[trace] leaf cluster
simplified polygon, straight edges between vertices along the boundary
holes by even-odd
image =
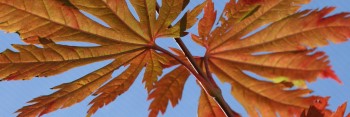
[[[149,117],[156,117],[160,112],[164,114],[168,105],[176,106],[181,98],[185,83],[191,74],[195,77],[202,90],[199,100],[198,116],[205,117],[240,116],[237,112],[233,111],[223,99],[220,88],[215,82],[215,78],[232,86],[231,93],[234,98],[241,103],[251,117],[260,116],[271,117],[305,116],[309,117],[317,115],[335,117],[344,116],[346,102],[335,112],[326,111],[325,105],[319,107],[319,100],[328,101],[328,97],[310,96],[313,91],[307,88],[306,83],[314,82],[319,78],[330,78],[341,83],[329,64],[328,56],[324,52],[315,50],[317,47],[326,46],[331,42],[338,43],[347,41],[350,37],[350,16],[346,12],[328,16],[334,8],[330,7],[314,10],[298,11],[302,4],[309,4],[310,0],[230,0],[225,6],[221,15],[215,10],[213,1],[207,0],[188,11],[184,10],[191,0],[128,0],[0,0],[0,30],[18,33],[22,39],[28,45],[13,45],[18,51],[6,50],[0,54],[0,78],[5,81],[18,80],[29,80],[35,77],[46,77],[56,75],[67,71],[73,68],[105,60],[113,60],[109,64],[73,81],[59,85],[53,88],[56,92],[30,100],[31,104],[22,108],[17,111],[19,117],[34,116],[40,116],[64,108],[68,107],[80,102],[90,95],[95,96],[86,115],[91,116],[99,109],[109,104],[129,89],[144,68],[143,81],[151,103],[149,107]],[[193,56],[181,39],[188,34],[187,30],[196,24],[198,22],[198,32],[191,32],[190,36],[193,41],[207,50],[204,56]],[[158,38],[174,38],[181,49],[170,48],[171,52],[159,46],[155,43]],[[85,42],[97,44],[99,46],[89,47],[62,45],[56,43],[65,41]],[[102,20],[107,26],[103,25],[84,15],[82,11],[86,12]],[[116,76],[112,76],[112,72],[124,66],[125,70]],[[260,80],[251,75],[247,71],[257,74],[266,80]],[[176,67],[168,73],[162,72],[169,67]],[[196,19],[203,11],[203,17]],[[255,31],[261,27],[266,27],[261,30]]]

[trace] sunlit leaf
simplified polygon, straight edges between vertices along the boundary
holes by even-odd
[[[148,99],[153,99],[151,104],[150,105],[149,110],[151,110],[149,117],[156,117],[160,111],[162,114],[164,114],[168,105],[169,100],[170,101],[173,107],[177,105],[182,96],[184,85],[190,74],[184,66],[179,66],[169,73],[162,77],[160,81],[156,83],[154,90],[149,94]]]
[[[89,110],[88,111],[88,115],[92,115],[93,114],[100,108],[108,104],[113,101],[120,95],[127,91],[133,83],[142,69],[146,63],[145,57],[148,54],[144,53],[140,55],[139,55],[132,61],[127,69],[118,76],[119,77],[114,78],[106,84],[104,85],[93,94],[98,96],[95,98],[90,102],[91,106]]]
[[[158,78],[161,74],[162,76],[162,71],[163,69],[162,64],[168,63],[167,59],[157,53],[158,52],[153,51],[149,51],[149,52],[146,58],[144,59],[149,60],[149,61],[146,66],[145,72],[144,76],[143,81],[148,92],[149,92],[153,89],[154,85],[158,80]]]
[[[222,111],[220,107],[217,104],[212,98],[212,97],[209,96],[202,90],[200,95],[198,109],[198,117],[222,117],[226,116]]]
[[[108,44],[122,42],[131,42],[128,40],[124,40],[117,32],[110,29],[101,25],[90,19],[85,16],[76,9],[65,5],[61,1],[57,0],[34,0],[30,1],[16,0],[0,0],[0,22],[2,22],[0,25],[0,29],[9,32],[19,32],[22,39],[26,40],[25,39],[30,37],[37,36],[44,38],[48,38],[56,42],[59,41],[73,41],[88,42],[100,44]],[[131,43],[141,43],[139,42],[135,41]]]
[[[118,55],[124,54],[130,52],[142,49],[142,46],[132,46],[124,44],[118,44],[94,47],[83,47],[69,46],[59,45],[54,43],[44,44],[44,48],[40,48],[33,45],[12,45],[20,52],[15,52],[8,50],[0,54],[0,78],[7,80],[27,80],[33,78],[34,76],[43,77],[55,75],[66,71],[72,68],[95,62],[103,60],[112,59]]]
[[[117,57],[116,60],[109,64],[79,79],[69,83],[62,84],[53,88],[59,91],[52,94],[36,98],[29,102],[34,104],[21,108],[17,112],[21,113],[17,116],[21,117],[30,116],[40,116],[56,110],[61,108],[65,108],[70,106],[81,101],[91,94],[97,89],[105,82],[110,79],[112,74],[114,70],[125,64],[138,54],[141,52],[136,52],[131,54]]]
[[[310,106],[318,97],[303,97],[313,92],[307,89],[287,90],[290,86],[289,84],[268,82],[255,79],[247,75],[241,71],[233,64],[228,64],[223,61],[212,60],[215,65],[211,64],[212,68],[211,70],[218,76],[220,80],[230,83],[232,86],[231,92],[234,97],[240,102],[247,111],[249,115],[254,117],[259,116],[259,112],[263,117],[274,117],[278,113],[280,116],[285,117],[292,115],[299,115],[302,111]]]
[[[6,50],[0,54],[0,80],[28,80],[34,77],[44,77],[56,75],[77,67],[100,61],[111,60],[109,64],[71,82],[62,84],[53,88],[57,91],[49,95],[41,96],[30,101],[31,104],[18,110],[19,116],[40,116],[64,108],[71,106],[82,101],[90,95],[97,96],[90,102],[91,106],[87,116],[91,116],[99,109],[112,102],[130,88],[143,69],[145,71],[142,80],[148,93],[148,99],[151,100],[149,116],[154,117],[160,113],[164,114],[170,102],[173,107],[177,105],[182,96],[185,82],[191,74],[196,77],[198,82],[203,87],[199,101],[198,116],[203,117],[221,117],[232,112],[222,112],[230,108],[221,107],[215,101],[221,98],[221,92],[213,78],[217,78],[223,82],[228,83],[232,86],[231,93],[243,106],[248,112],[249,116],[278,117],[301,116],[322,116],[339,117],[344,116],[346,102],[334,112],[326,109],[329,97],[310,96],[312,91],[306,87],[306,83],[314,82],[319,78],[331,78],[342,83],[329,64],[328,56],[323,52],[315,49],[333,43],[340,43],[346,41],[350,38],[350,18],[349,13],[330,14],[335,8],[330,7],[314,10],[298,11],[301,6],[311,0],[230,0],[223,9],[222,15],[218,16],[213,0],[206,0],[188,11],[183,12],[191,0],[44,0],[0,0],[0,30],[17,33],[27,45],[12,45],[18,51]],[[198,35],[191,33],[192,40],[207,50],[204,56],[191,56],[180,38],[188,34],[187,30],[198,23]],[[173,48],[169,51],[157,45],[156,39],[161,38],[175,38],[182,50]],[[81,43],[77,46],[60,45],[55,42],[72,41],[93,43],[98,45],[91,47],[86,47]],[[123,66],[127,69],[112,77],[113,72]],[[161,77],[165,68],[176,67],[175,69]],[[197,16],[202,13],[202,17],[197,23]]]

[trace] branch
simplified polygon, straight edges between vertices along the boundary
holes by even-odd
[[[160,47],[157,45],[156,44],[153,48],[153,49],[163,52],[163,53],[168,55],[175,59],[176,60],[181,64],[187,68],[197,79],[198,81],[202,82],[206,82],[206,80],[199,74],[192,68],[194,67],[192,67],[188,64],[183,61],[177,56],[167,50],[163,49],[165,48]]]
[[[206,75],[195,61],[194,57],[193,56],[190,52],[189,50],[180,38],[174,38],[176,42],[177,42],[181,49],[183,51],[187,58],[190,62],[192,66],[196,71],[199,75],[205,79],[205,81],[198,81],[202,84],[207,84],[210,86],[208,87],[205,85],[202,87],[208,95],[209,94],[212,97],[227,117],[240,117],[240,116],[237,112],[233,111],[229,105],[227,104],[222,95],[221,89],[220,89],[212,78],[211,73],[209,70],[209,68],[206,68],[207,74],[208,75]],[[205,62],[206,67],[208,67],[207,60],[203,61]],[[210,76],[210,79],[206,76]],[[207,58],[206,56],[205,58]]]
[[[194,69],[195,69],[197,73],[204,77],[204,79],[208,81],[209,83],[209,78],[208,80],[207,76],[199,66],[196,62],[193,56],[188,49],[184,43],[180,38],[174,38],[177,43],[181,49],[184,53],[186,57],[189,61]]]
[[[213,78],[212,74],[210,73],[212,73],[209,68],[209,63],[208,56],[206,55],[203,57],[204,61],[203,59],[204,63],[204,66],[206,71],[207,77],[211,83],[212,81],[216,87],[218,87]]]
[[[174,38],[177,43],[180,47],[182,51],[183,51],[187,59],[188,59],[192,66],[190,66],[183,61],[179,59],[179,57],[168,51],[156,45],[155,44],[154,49],[158,50],[172,57],[176,60],[181,64],[185,66],[195,77],[204,91],[212,97],[216,102],[221,109],[225,114],[228,117],[240,117],[240,116],[237,112],[233,111],[223,98],[221,90],[217,85],[213,79],[210,73],[211,73],[207,67],[209,66],[205,62],[207,71],[207,75],[205,74],[195,61],[194,57],[193,56],[190,52],[189,50],[180,38]],[[160,9],[158,2],[156,4],[156,10],[158,14]],[[168,26],[171,27],[171,26],[172,25]]]

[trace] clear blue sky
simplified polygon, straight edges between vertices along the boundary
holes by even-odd
[[[1,102],[0,107],[0,117],[11,117],[15,116],[14,112],[21,107],[26,105],[26,102],[38,96],[50,94],[53,92],[50,88],[62,83],[69,82],[81,77],[88,73],[93,71],[107,64],[109,61],[92,64],[71,70],[63,74],[47,78],[35,79],[28,81],[0,82],[0,98]],[[343,85],[339,85],[335,81],[329,80],[320,80],[317,82],[309,85],[309,87],[315,91],[314,94],[325,96],[331,96],[329,108],[334,109],[344,102],[350,100],[350,56],[348,51],[350,50],[350,42],[347,43],[328,46],[320,49],[327,52],[330,57],[331,63],[337,74],[344,83]],[[147,97],[146,92],[143,88],[144,86],[141,82],[141,77],[139,77],[129,91],[119,97],[116,101],[101,109],[95,114],[95,117],[107,117],[111,116],[130,117],[143,117],[148,115],[148,106],[150,102],[146,101]],[[182,100],[179,105],[174,108],[168,107],[165,117],[195,117],[196,115],[200,89],[196,84],[192,75],[186,84]],[[89,97],[88,99],[67,109],[61,109],[53,113],[44,116],[46,117],[81,117],[85,116],[88,109],[87,103],[93,98]],[[335,12],[342,12],[346,11],[350,12],[350,0],[314,0],[311,4],[303,6],[303,9],[320,8],[327,6],[336,6],[337,8]],[[22,44],[19,38],[16,34],[5,34],[4,32],[0,32],[0,52],[10,47],[12,50],[11,43]],[[221,84],[226,99],[235,111],[239,111],[243,116],[247,116],[243,108],[234,100],[230,94],[230,86],[226,84]],[[197,46],[193,43],[188,43],[189,46],[192,52],[196,55],[203,55],[203,48]],[[174,42],[167,40],[163,40],[156,42],[162,45],[168,45],[175,46]],[[223,2],[219,2],[215,3],[218,10],[222,9],[226,0],[219,0]],[[203,0],[192,0],[189,7],[199,4]],[[196,32],[195,27],[190,30]],[[190,40],[187,36],[184,40]],[[350,106],[347,112],[347,114],[350,110]],[[114,76],[118,74],[117,71]]]

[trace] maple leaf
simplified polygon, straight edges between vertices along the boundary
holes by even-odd
[[[76,67],[104,60],[113,60],[109,64],[71,82],[62,84],[55,87],[56,92],[30,100],[29,105],[18,110],[18,116],[40,116],[64,108],[68,107],[80,102],[90,95],[96,96],[90,103],[90,107],[87,116],[94,114],[97,110],[113,101],[130,88],[143,69],[145,69],[142,80],[148,93],[148,100],[152,101],[149,108],[149,117],[157,116],[160,111],[163,115],[170,101],[172,107],[176,106],[181,98],[185,82],[191,74],[195,76],[202,89],[198,107],[198,116],[202,117],[239,116],[236,112],[229,108],[223,98],[220,89],[213,79],[212,73],[216,75],[219,79],[232,85],[231,93],[245,108],[250,116],[294,116],[302,114],[302,116],[331,116],[336,117],[344,115],[346,103],[341,106],[334,113],[326,109],[329,97],[309,96],[312,91],[306,88],[302,89],[292,89],[296,85],[315,81],[319,78],[331,78],[341,83],[329,64],[328,58],[324,52],[316,51],[316,48],[327,45],[331,42],[338,43],[346,41],[350,36],[350,20],[349,13],[343,13],[327,16],[335,8],[329,7],[318,10],[310,10],[298,11],[301,6],[311,0],[230,0],[226,5],[222,13],[218,19],[212,0],[207,0],[179,17],[189,3],[189,0],[162,0],[161,6],[154,0],[129,0],[131,6],[124,0],[0,0],[0,29],[9,32],[16,32],[28,45],[13,45],[18,51],[6,50],[0,54],[0,80],[29,80],[36,76],[41,77],[56,75]],[[197,17],[204,7],[204,17],[198,21],[198,35],[191,34],[193,41],[207,49],[203,57],[193,57],[180,38],[187,34],[186,30],[192,27],[197,21]],[[159,37],[174,38],[182,50],[171,48],[173,53],[158,46],[155,41]],[[94,43],[98,46],[90,47],[72,46],[56,44],[62,41],[72,41]],[[85,16],[83,12],[91,14],[104,22],[105,26]],[[163,69],[177,65],[179,66],[162,77]],[[115,77],[111,74],[122,66],[126,66],[125,70]],[[259,80],[251,76],[246,71],[254,73],[267,79]],[[307,114],[304,110],[312,106]],[[256,30],[261,27],[267,27],[260,30]],[[129,9],[135,9],[134,13]]]
[[[61,108],[65,108],[81,101],[91,94],[98,96],[90,103],[92,105],[87,114],[91,115],[101,107],[110,103],[118,96],[127,91],[142,69],[146,69],[144,76],[143,81],[148,92],[152,90],[163,70],[163,66],[168,63],[167,58],[155,50],[155,40],[160,37],[170,37],[174,38],[184,36],[184,32],[195,24],[204,4],[201,4],[192,10],[187,12],[174,26],[170,26],[180,14],[190,1],[186,0],[175,1],[163,0],[163,4],[160,8],[160,14],[156,18],[156,0],[145,1],[143,0],[129,0],[141,21],[136,19],[129,9],[125,0],[35,0],[31,1],[19,0],[0,0],[0,23],[0,29],[9,32],[17,32],[26,43],[33,44],[42,44],[43,48],[38,47],[34,45],[12,45],[20,52],[13,52],[8,50],[0,54],[0,67],[2,80],[28,80],[36,76],[50,76],[55,75],[76,67],[104,60],[113,59],[113,62],[83,77],[72,82],[63,84],[54,88],[59,90],[52,94],[40,97],[30,101],[31,105],[22,108],[18,110],[20,116],[40,116]],[[56,44],[61,41],[73,41],[94,43],[100,45],[95,47],[90,47],[68,46]],[[95,16],[105,22],[109,26],[104,26],[85,16],[80,10],[82,10]],[[117,69],[121,66],[129,66],[126,70],[117,77],[112,78],[111,73]]]
[[[280,116],[300,115],[301,112],[312,104],[314,99],[321,98],[316,96],[306,97],[313,91],[306,89],[301,89],[291,90],[292,82],[302,81],[313,82],[319,77],[329,77],[341,83],[339,79],[334,73],[329,65],[328,57],[322,52],[315,52],[313,48],[328,45],[330,41],[336,43],[343,42],[350,38],[350,29],[348,13],[342,13],[326,17],[334,8],[330,7],[319,10],[308,10],[297,12],[301,5],[309,2],[309,0],[260,0],[254,1],[238,0],[240,1],[231,0],[226,5],[223,12],[218,21],[218,26],[212,31],[213,25],[216,18],[216,13],[211,2],[205,7],[204,17],[199,21],[198,32],[199,36],[192,34],[192,39],[199,44],[207,48],[206,58],[207,56],[210,70],[222,81],[232,84],[232,94],[243,106],[248,112],[249,116],[276,116],[277,112]],[[249,71],[261,76],[270,80],[274,80],[281,77],[286,78],[287,82],[275,83],[255,79],[245,73],[245,71]],[[253,30],[266,25],[264,29],[251,33]]]

